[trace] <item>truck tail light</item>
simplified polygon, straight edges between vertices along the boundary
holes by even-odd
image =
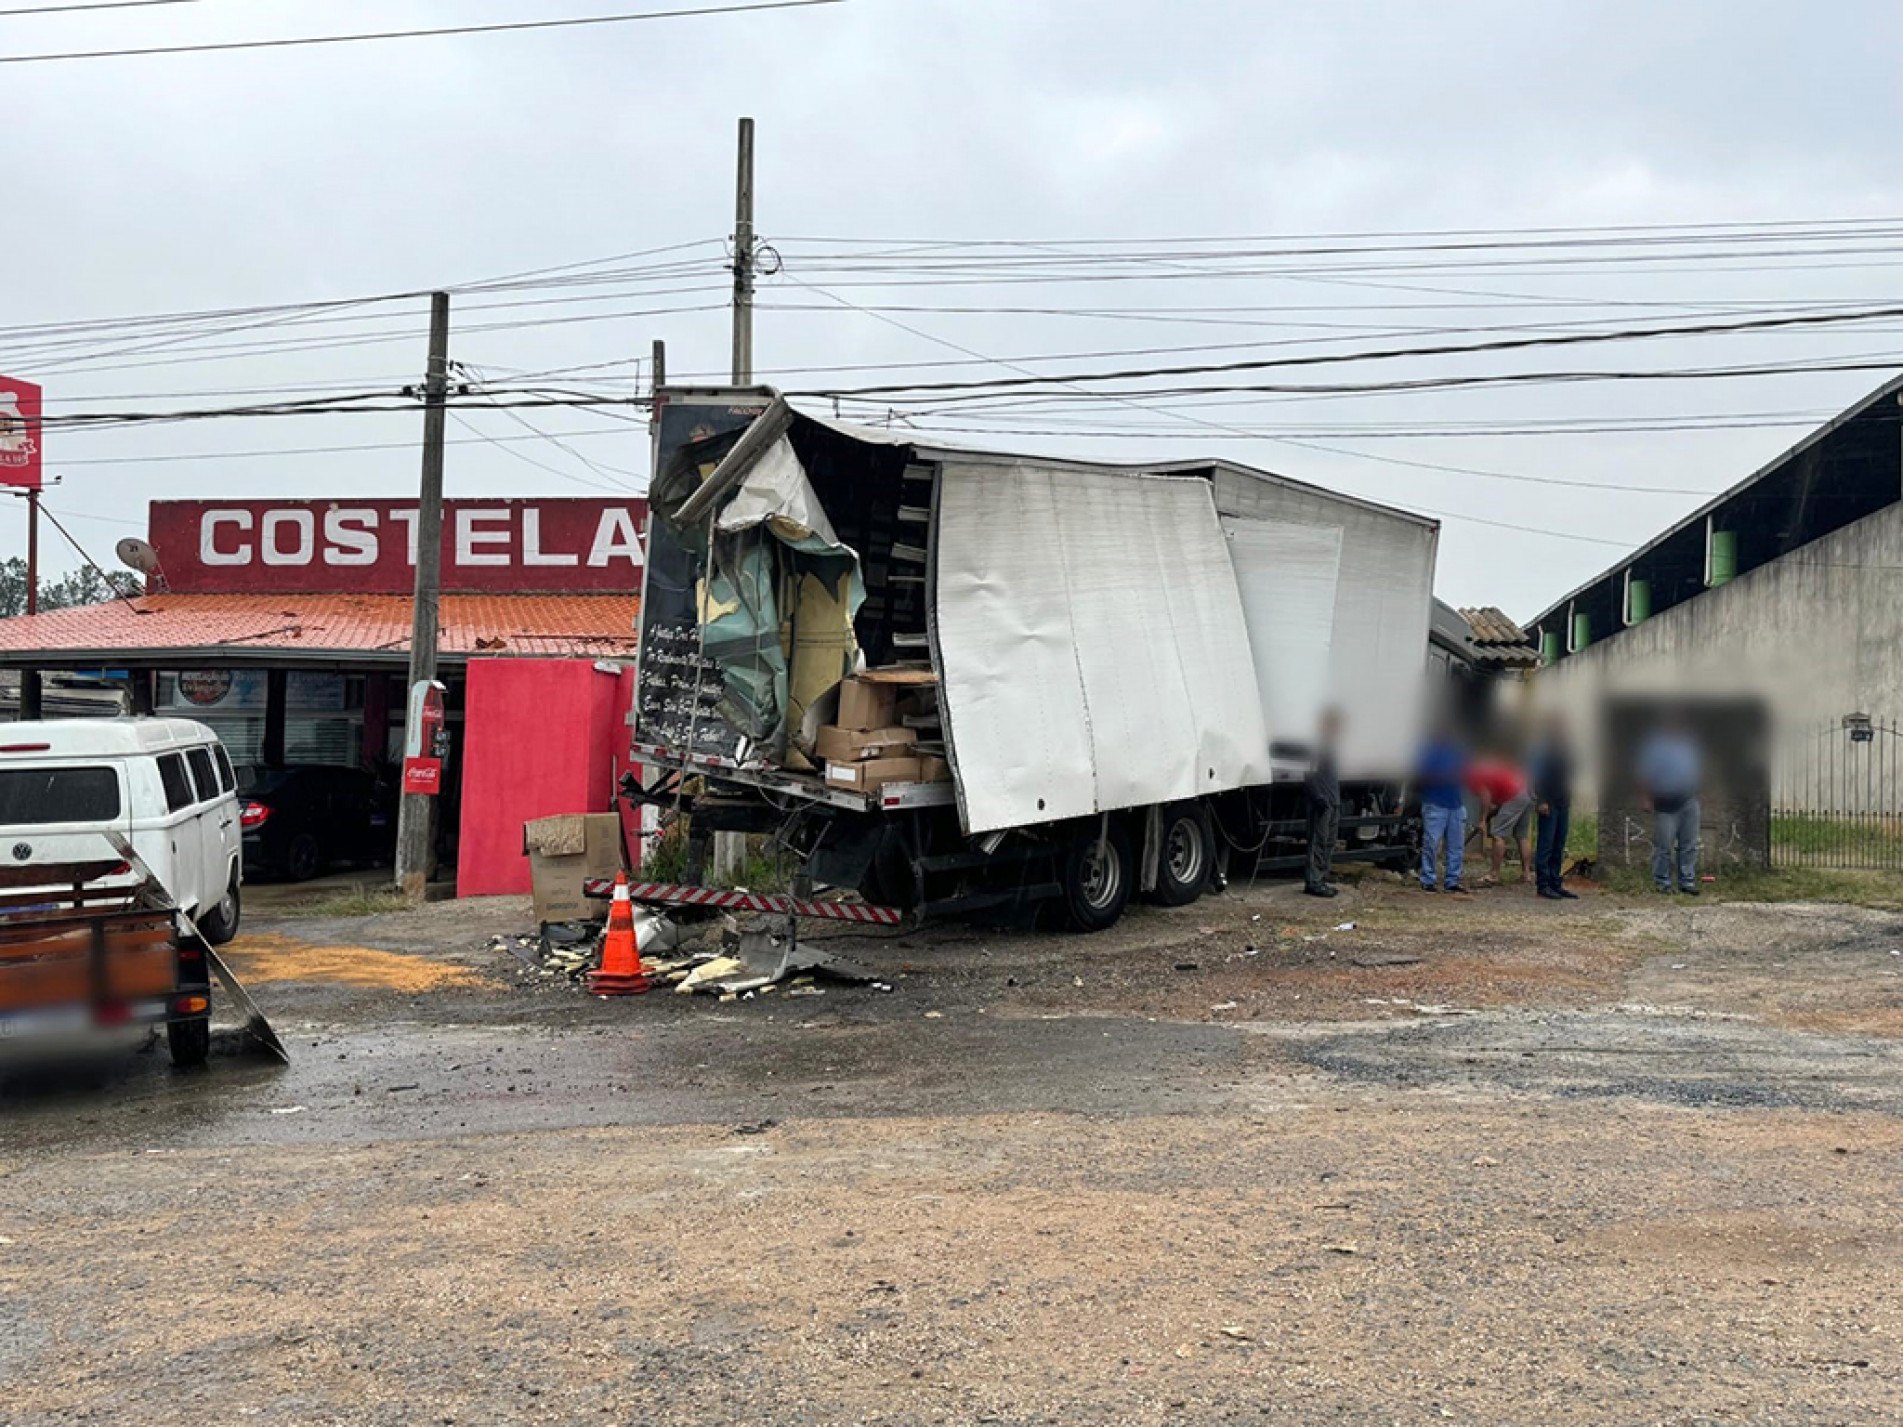
[[[206,1012],[209,1008],[209,998],[203,994],[179,995],[174,998],[172,1006],[174,1014],[183,1015],[194,1015]]]
[[[252,829],[262,826],[269,818],[271,811],[267,805],[254,801],[248,801],[241,807],[240,820],[242,829]]]

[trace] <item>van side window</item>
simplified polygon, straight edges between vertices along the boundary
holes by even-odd
[[[71,767],[0,768],[0,826],[10,827],[67,823],[111,823],[120,817],[121,805],[118,774],[112,767]]]
[[[190,748],[185,753],[196,789],[196,801],[209,802],[221,796],[210,752],[203,746]]]
[[[193,802],[194,796],[184,759],[179,753],[169,753],[158,756],[157,762],[169,811],[178,811],[189,806]]]
[[[235,787],[235,777],[232,765],[222,744],[214,744],[212,750],[217,770],[220,791],[230,793]]]

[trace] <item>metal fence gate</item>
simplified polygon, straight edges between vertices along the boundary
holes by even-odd
[[[1822,725],[1808,726],[1781,739],[1775,752],[1771,825],[1771,859],[1774,866],[1903,871],[1903,728],[1894,718],[1886,720],[1856,713]]]

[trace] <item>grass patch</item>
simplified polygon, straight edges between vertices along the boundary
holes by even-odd
[[[1806,868],[1775,868],[1762,871],[1732,868],[1716,871],[1716,881],[1701,884],[1701,897],[1716,902],[1832,902],[1884,910],[1903,909],[1903,890],[1894,874],[1838,869]],[[1657,896],[1648,867],[1599,868],[1598,882],[1610,891],[1631,896]]]
[[[1599,821],[1595,813],[1575,813],[1569,822],[1567,844],[1564,855],[1568,858],[1596,857],[1598,850]]]
[[[285,917],[336,918],[367,917],[411,909],[412,903],[391,885],[356,884],[350,887],[315,894],[309,899],[271,908],[271,915]]]
[[[1903,863],[1903,832],[1892,818],[1873,816],[1867,820],[1806,815],[1785,815],[1771,819],[1770,835],[1774,849],[1802,856],[1828,856],[1855,853],[1869,855],[1895,864]]]
[[[707,874],[701,885],[744,888],[754,893],[774,893],[786,891],[792,878],[786,860],[773,857],[769,838],[750,835],[747,839],[747,853],[737,877],[723,880],[714,875],[710,852]],[[666,883],[683,883],[687,881],[687,820],[676,819],[653,844],[643,860],[640,871],[642,880]]]

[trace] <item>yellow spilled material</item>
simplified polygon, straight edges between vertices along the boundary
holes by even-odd
[[[244,934],[223,949],[222,953],[246,983],[296,982],[323,983],[410,993],[428,991],[447,986],[479,986],[495,984],[467,967],[435,961],[421,956],[396,953],[360,946],[315,944],[277,933]]]

